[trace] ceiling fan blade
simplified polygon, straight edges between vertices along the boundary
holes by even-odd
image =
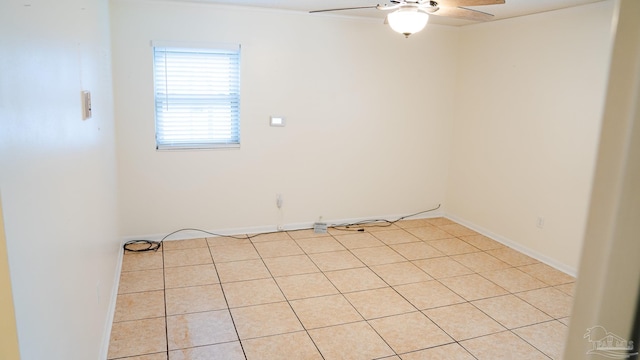
[[[505,0],[440,0],[435,2],[444,7],[462,7],[475,6],[494,5],[505,4]]]
[[[317,10],[309,11],[309,13],[319,13],[324,12],[339,11],[348,10],[367,9],[373,9],[377,8],[377,5],[373,6],[354,7],[344,8],[339,8],[329,9]]]
[[[476,10],[459,7],[441,7],[436,11],[431,14],[435,15],[449,17],[468,20],[477,21],[489,21],[494,19],[494,15]]]

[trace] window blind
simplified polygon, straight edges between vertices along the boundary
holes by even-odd
[[[223,147],[239,147],[240,141],[239,115],[240,99],[240,46],[218,49],[154,46],[154,76],[156,127],[156,149],[167,149],[178,148],[185,149]]]

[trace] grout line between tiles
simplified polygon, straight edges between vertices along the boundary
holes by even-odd
[[[216,272],[218,279],[221,291],[227,307],[227,311],[230,317],[239,343],[244,356],[245,360],[247,359],[246,354],[243,343],[240,338],[234,318],[230,308],[226,294],[223,286],[222,285],[219,273],[213,257],[212,249],[209,245],[207,240],[207,248],[210,255],[212,259],[212,263]]]
[[[309,333],[308,329],[304,325],[293,307],[290,301],[286,296],[284,292],[278,283],[265,262],[264,263],[264,259],[261,255],[260,259],[272,278],[293,314],[295,315],[302,328],[305,332],[314,345],[314,346],[322,358],[324,360],[324,356],[316,343]],[[251,242],[256,252],[260,255],[254,243]],[[304,252],[304,250],[292,239],[293,242]],[[268,335],[270,336],[281,335],[285,333],[280,333],[282,334]],[[320,272],[326,277],[324,273]],[[330,281],[329,279],[326,280]]]

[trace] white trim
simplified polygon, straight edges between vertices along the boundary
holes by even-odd
[[[451,214],[446,214],[443,216],[469,228],[483,235],[501,243],[552,267],[569,275],[577,278],[577,269],[569,266],[547,256],[531,249],[513,240],[502,236],[468,221]]]
[[[233,52],[239,52],[241,49],[241,44],[235,43],[207,42],[174,41],[156,40],[150,40],[150,46],[156,48],[169,48],[192,49],[202,49],[219,50],[223,50]]]
[[[114,279],[109,304],[103,336],[99,360],[107,360],[110,341],[110,337],[112,329],[114,318],[120,278],[121,274],[124,252],[121,245],[118,246],[118,253],[119,253],[115,271]]]

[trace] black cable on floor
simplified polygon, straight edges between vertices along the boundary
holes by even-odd
[[[136,239],[127,241],[123,246],[125,251],[134,252],[140,252],[157,251],[165,240],[170,236],[183,231],[195,231],[204,233],[209,235],[221,237],[228,237],[236,239],[250,239],[262,235],[280,232],[280,231],[273,232],[259,233],[251,235],[238,236],[228,235],[223,235],[199,229],[191,228],[184,228],[172,232],[163,237],[160,241],[156,241],[145,239]],[[438,203],[437,207],[400,217],[395,220],[377,219],[365,220],[353,223],[333,224],[329,226],[331,228],[348,231],[364,231],[363,226],[387,227],[407,218],[437,210],[442,206]],[[361,227],[357,229],[350,229],[353,227]]]

